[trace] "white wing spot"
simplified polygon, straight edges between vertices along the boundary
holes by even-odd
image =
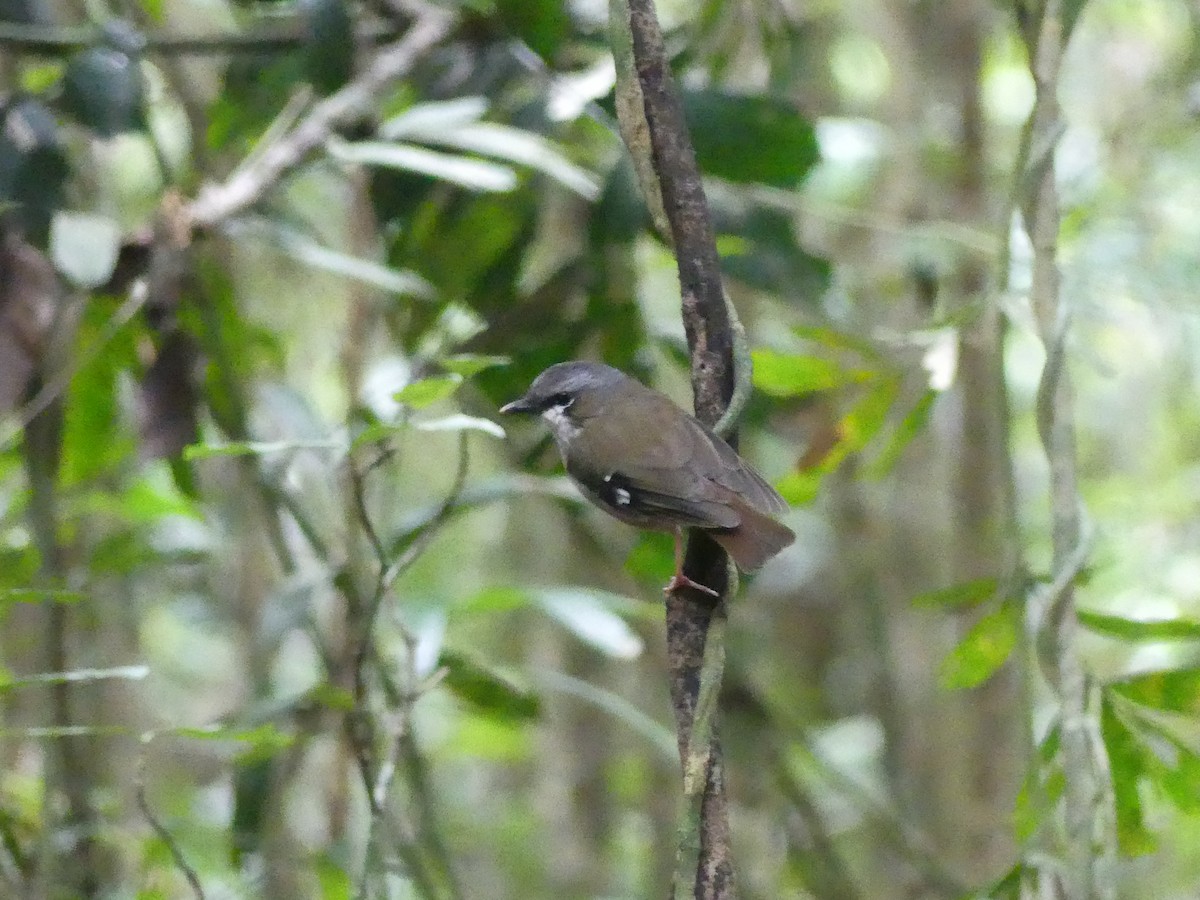
[[[621,488],[617,488],[615,492],[615,502],[617,506],[628,506],[631,502],[631,496],[628,490]]]

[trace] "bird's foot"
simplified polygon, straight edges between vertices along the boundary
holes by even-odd
[[[671,578],[663,589],[664,595],[672,594],[684,588],[691,588],[717,599],[720,597],[719,593],[705,585],[698,583],[681,572],[676,572]]]

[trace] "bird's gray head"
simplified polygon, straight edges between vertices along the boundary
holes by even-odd
[[[552,365],[537,376],[524,395],[502,407],[500,413],[540,413],[549,424],[557,440],[561,443],[569,440],[578,426],[577,421],[588,416],[598,409],[606,395],[618,390],[633,379],[614,368],[600,363],[580,361],[572,361]]]
[[[566,410],[597,392],[615,388],[628,381],[629,377],[615,368],[599,363],[580,361],[572,361],[552,365],[537,376],[524,395],[501,408],[500,413],[545,413],[553,409]]]

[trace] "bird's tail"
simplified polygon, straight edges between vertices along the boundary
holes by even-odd
[[[788,527],[745,504],[736,503],[735,507],[741,518],[741,523],[733,529],[715,529],[708,532],[726,551],[743,572],[753,572],[795,540],[795,535]]]

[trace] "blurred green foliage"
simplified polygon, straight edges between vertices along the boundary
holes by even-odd
[[[343,2],[203,4],[149,3],[48,64],[11,39],[0,67],[0,692],[0,897],[58,878],[62,895],[187,897],[186,863],[213,896],[662,897],[672,862],[678,784],[657,592],[674,564],[669,536],[635,534],[586,506],[565,481],[541,426],[495,418],[545,365],[575,357],[604,358],[686,402],[688,378],[672,259],[654,233],[615,127],[603,3],[473,2],[443,4],[461,19],[363,121],[330,139],[247,213],[193,239],[173,280],[150,207],[235,177],[372,60],[393,13]],[[1043,353],[1025,305],[1030,249],[1008,231],[1013,170],[1032,89],[1011,9],[953,2],[958,30],[942,27],[948,4],[889,3],[895,34],[852,6],[705,2],[660,10],[710,199],[725,273],[754,345],[755,387],[740,445],[790,500],[798,545],[748,583],[733,607],[724,727],[740,888],[745,897],[1023,896],[1046,873],[1065,783],[1056,702],[1046,687],[1036,611],[1053,589],[1045,476],[1034,413]],[[1064,292],[1074,314],[1068,361],[1077,377],[1080,474],[1097,537],[1078,584],[1080,645],[1095,698],[1088,725],[1112,775],[1096,805],[1121,850],[1111,869],[1117,897],[1192,897],[1199,882],[1200,708],[1194,299],[1197,285],[1196,11],[1180,0],[1067,4],[1076,28],[1061,92],[1068,125],[1059,154]],[[273,38],[196,57],[157,51],[153,39],[201,33]],[[3,26],[58,21],[48,5],[0,3]]]

